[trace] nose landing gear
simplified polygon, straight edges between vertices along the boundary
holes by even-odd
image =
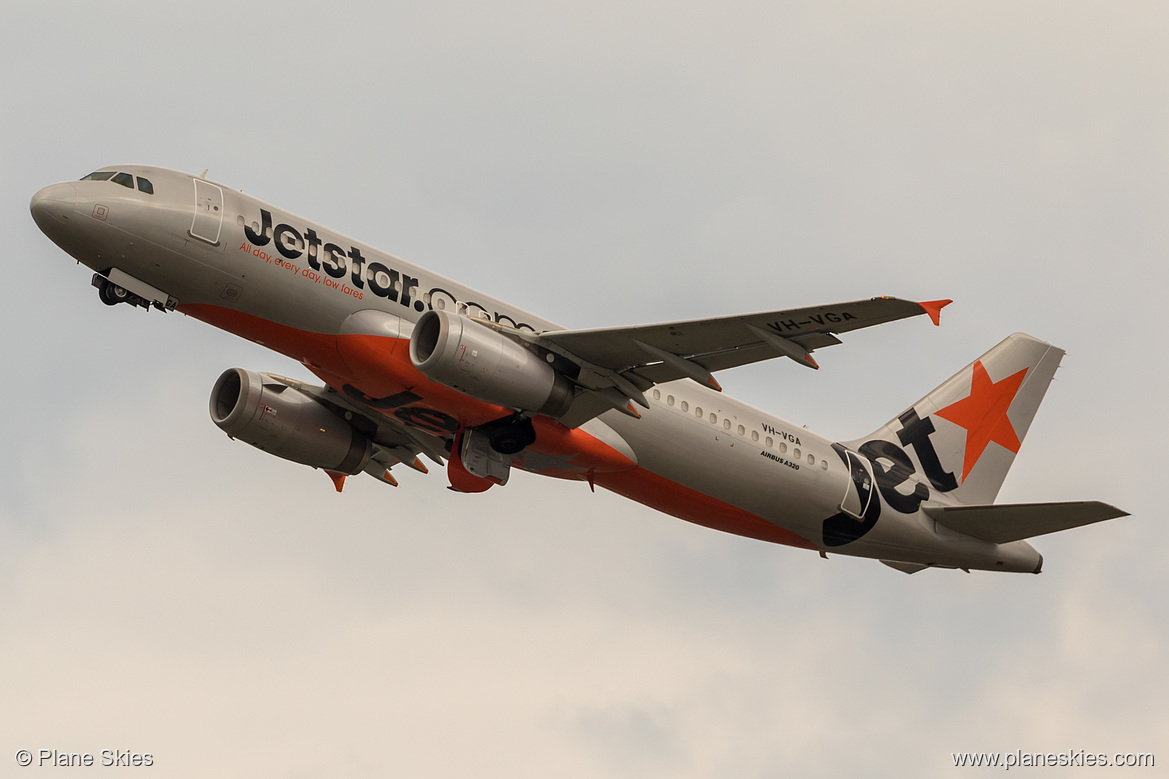
[[[174,309],[178,302],[175,298],[115,268],[112,268],[104,273],[95,273],[90,283],[98,290],[99,298],[106,305],[113,306],[123,302],[135,306],[149,309],[153,307],[165,312]]]
[[[98,287],[98,291],[99,299],[105,304],[111,306],[126,302],[134,302],[132,299],[136,297],[126,289],[101,278],[101,283]]]
[[[146,302],[126,289],[110,281],[99,274],[94,274],[93,284],[98,290],[99,299],[108,306],[112,306],[122,303],[130,303],[134,305],[148,306]]]

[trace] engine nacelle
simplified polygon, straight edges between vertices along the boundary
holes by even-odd
[[[559,417],[566,412],[575,394],[572,383],[536,354],[510,338],[469,318],[442,310],[432,310],[423,314],[415,325],[410,341],[410,357],[413,364],[428,378],[478,399],[506,407]]]
[[[279,457],[318,468],[346,474],[358,474],[370,460],[373,447],[366,437],[315,399],[269,375],[233,368],[224,372],[213,386],[209,406],[212,421],[229,435]]]

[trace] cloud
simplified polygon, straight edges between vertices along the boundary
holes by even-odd
[[[1159,7],[991,3],[977,9],[911,3],[740,4],[713,15],[705,5],[396,4],[382,9],[214,4],[196,16],[122,2],[68,11],[28,5],[0,10],[0,21],[22,33],[0,54],[11,121],[0,196],[8,252],[0,507],[0,747],[151,751],[167,776],[380,776],[391,773],[596,776],[936,776],[955,750],[1156,751],[1165,734],[1165,547],[1158,487],[1165,373],[1158,293],[1165,285],[1164,105],[1166,66]],[[938,330],[912,321],[853,335],[823,355],[819,373],[770,363],[719,376],[730,394],[844,440],[873,429],[1013,330],[1032,332],[1069,352],[1003,491],[1003,500],[1107,499],[1135,516],[1037,540],[1047,571],[1040,577],[926,572],[908,577],[870,561],[816,555],[718,534],[581,485],[521,476],[479,497],[446,492],[443,473],[403,474],[397,490],[354,478],[340,497],[322,475],[228,440],[203,416],[213,379],[231,365],[306,377],[301,366],[184,317],[102,307],[79,269],[38,234],[25,209],[36,188],[123,159],[211,173],[212,177],[571,326],[591,327],[754,311],[885,294],[954,300]]]

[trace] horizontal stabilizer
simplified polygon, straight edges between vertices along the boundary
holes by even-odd
[[[952,507],[924,507],[926,514],[951,530],[993,543],[1007,543],[1129,515],[1126,512],[1104,503],[1093,501],[1080,502],[956,506]]]

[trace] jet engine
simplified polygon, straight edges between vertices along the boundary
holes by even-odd
[[[573,383],[532,351],[509,337],[472,319],[442,310],[432,310],[423,314],[415,325],[410,341],[410,358],[415,367],[430,379],[483,401],[528,412],[559,416],[566,412],[574,396]]]
[[[228,434],[273,455],[310,466],[344,474],[358,474],[371,459],[372,445],[368,439],[343,419],[309,395],[270,375],[235,368],[224,371],[215,384],[208,404],[213,422]]]

